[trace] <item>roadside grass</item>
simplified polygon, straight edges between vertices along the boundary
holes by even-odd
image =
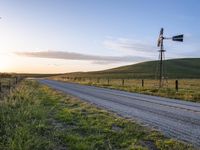
[[[48,110],[42,105],[40,97],[41,93],[37,90],[38,86],[36,83],[30,82],[24,82],[18,86],[11,94],[0,101],[0,136],[0,149],[4,150],[8,150],[23,149],[21,150],[30,149],[48,149],[52,147],[53,143],[48,139],[44,135],[44,133],[48,128],[46,120],[48,114]]]
[[[0,101],[0,149],[5,150],[32,150],[71,149],[91,150],[96,149],[135,149],[142,150],[151,149],[155,150],[159,149],[166,150],[176,150],[195,149],[191,146],[173,139],[167,138],[157,131],[143,126],[131,120],[125,119],[107,111],[70,96],[54,90],[39,84],[35,81],[23,81],[9,96]]]
[[[185,100],[185,101],[200,102],[200,79],[179,79],[179,89],[180,90],[176,91],[175,86],[175,80],[168,80],[164,87],[162,88],[158,88],[158,81],[149,79],[144,79],[144,85],[142,88],[142,80],[136,79],[124,79],[124,85],[122,85],[122,79],[109,79],[109,85],[108,83],[108,79],[100,79],[98,80],[94,78],[94,79],[74,80],[64,80],[60,78],[55,77],[51,79],[67,82],[71,82],[100,87],[115,89],[120,90],[145,94],[150,95],[165,97],[169,98]]]
[[[6,77],[1,77],[0,79],[0,98],[2,98],[6,95],[9,94],[10,89],[14,87],[16,84],[16,78]],[[1,72],[0,75],[1,76]]]

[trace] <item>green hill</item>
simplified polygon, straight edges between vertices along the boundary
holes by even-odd
[[[150,61],[148,62],[144,62],[132,65],[124,66],[111,69],[102,71],[88,72],[81,72],[71,73],[65,74],[65,76],[72,77],[78,77],[103,78],[151,78],[155,78],[156,74],[156,70],[158,73],[159,62],[157,61]],[[166,60],[162,63],[164,63],[164,68],[165,76],[169,78],[200,78],[200,58],[185,58],[181,59],[174,59]]]

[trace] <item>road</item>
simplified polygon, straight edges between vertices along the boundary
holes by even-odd
[[[62,91],[66,93],[77,97],[83,100],[104,108],[111,111],[116,113],[124,117],[135,119],[140,122],[146,125],[146,124],[161,131],[167,136],[175,138],[192,144],[200,147],[200,104],[178,100],[171,99],[145,95],[141,94],[127,92],[116,90],[109,89],[83,85],[72,83],[65,83],[51,80],[41,79],[39,82],[47,85],[54,89]]]

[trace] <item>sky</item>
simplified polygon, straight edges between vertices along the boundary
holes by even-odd
[[[60,73],[80,71],[89,71],[100,70],[152,60],[158,60],[158,52],[157,41],[160,28],[164,27],[164,36],[169,37],[180,34],[184,34],[184,42],[176,42],[169,40],[164,40],[164,47],[166,51],[165,55],[165,59],[182,58],[190,57],[191,58],[196,58],[200,57],[200,0],[169,0],[165,1],[155,0],[66,0],[0,0],[0,72],[35,73]]]

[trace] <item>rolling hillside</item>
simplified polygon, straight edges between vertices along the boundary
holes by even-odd
[[[72,77],[92,77],[99,78],[97,77],[110,78],[155,78],[156,74],[156,70],[158,71],[159,63],[158,61],[148,61],[150,62],[145,62],[132,65],[124,66],[107,70],[102,71],[88,72],[81,72],[71,73],[65,74],[65,76]],[[200,58],[184,58],[182,59],[177,59],[165,60],[164,63],[164,68],[165,76],[169,78],[200,78]]]

